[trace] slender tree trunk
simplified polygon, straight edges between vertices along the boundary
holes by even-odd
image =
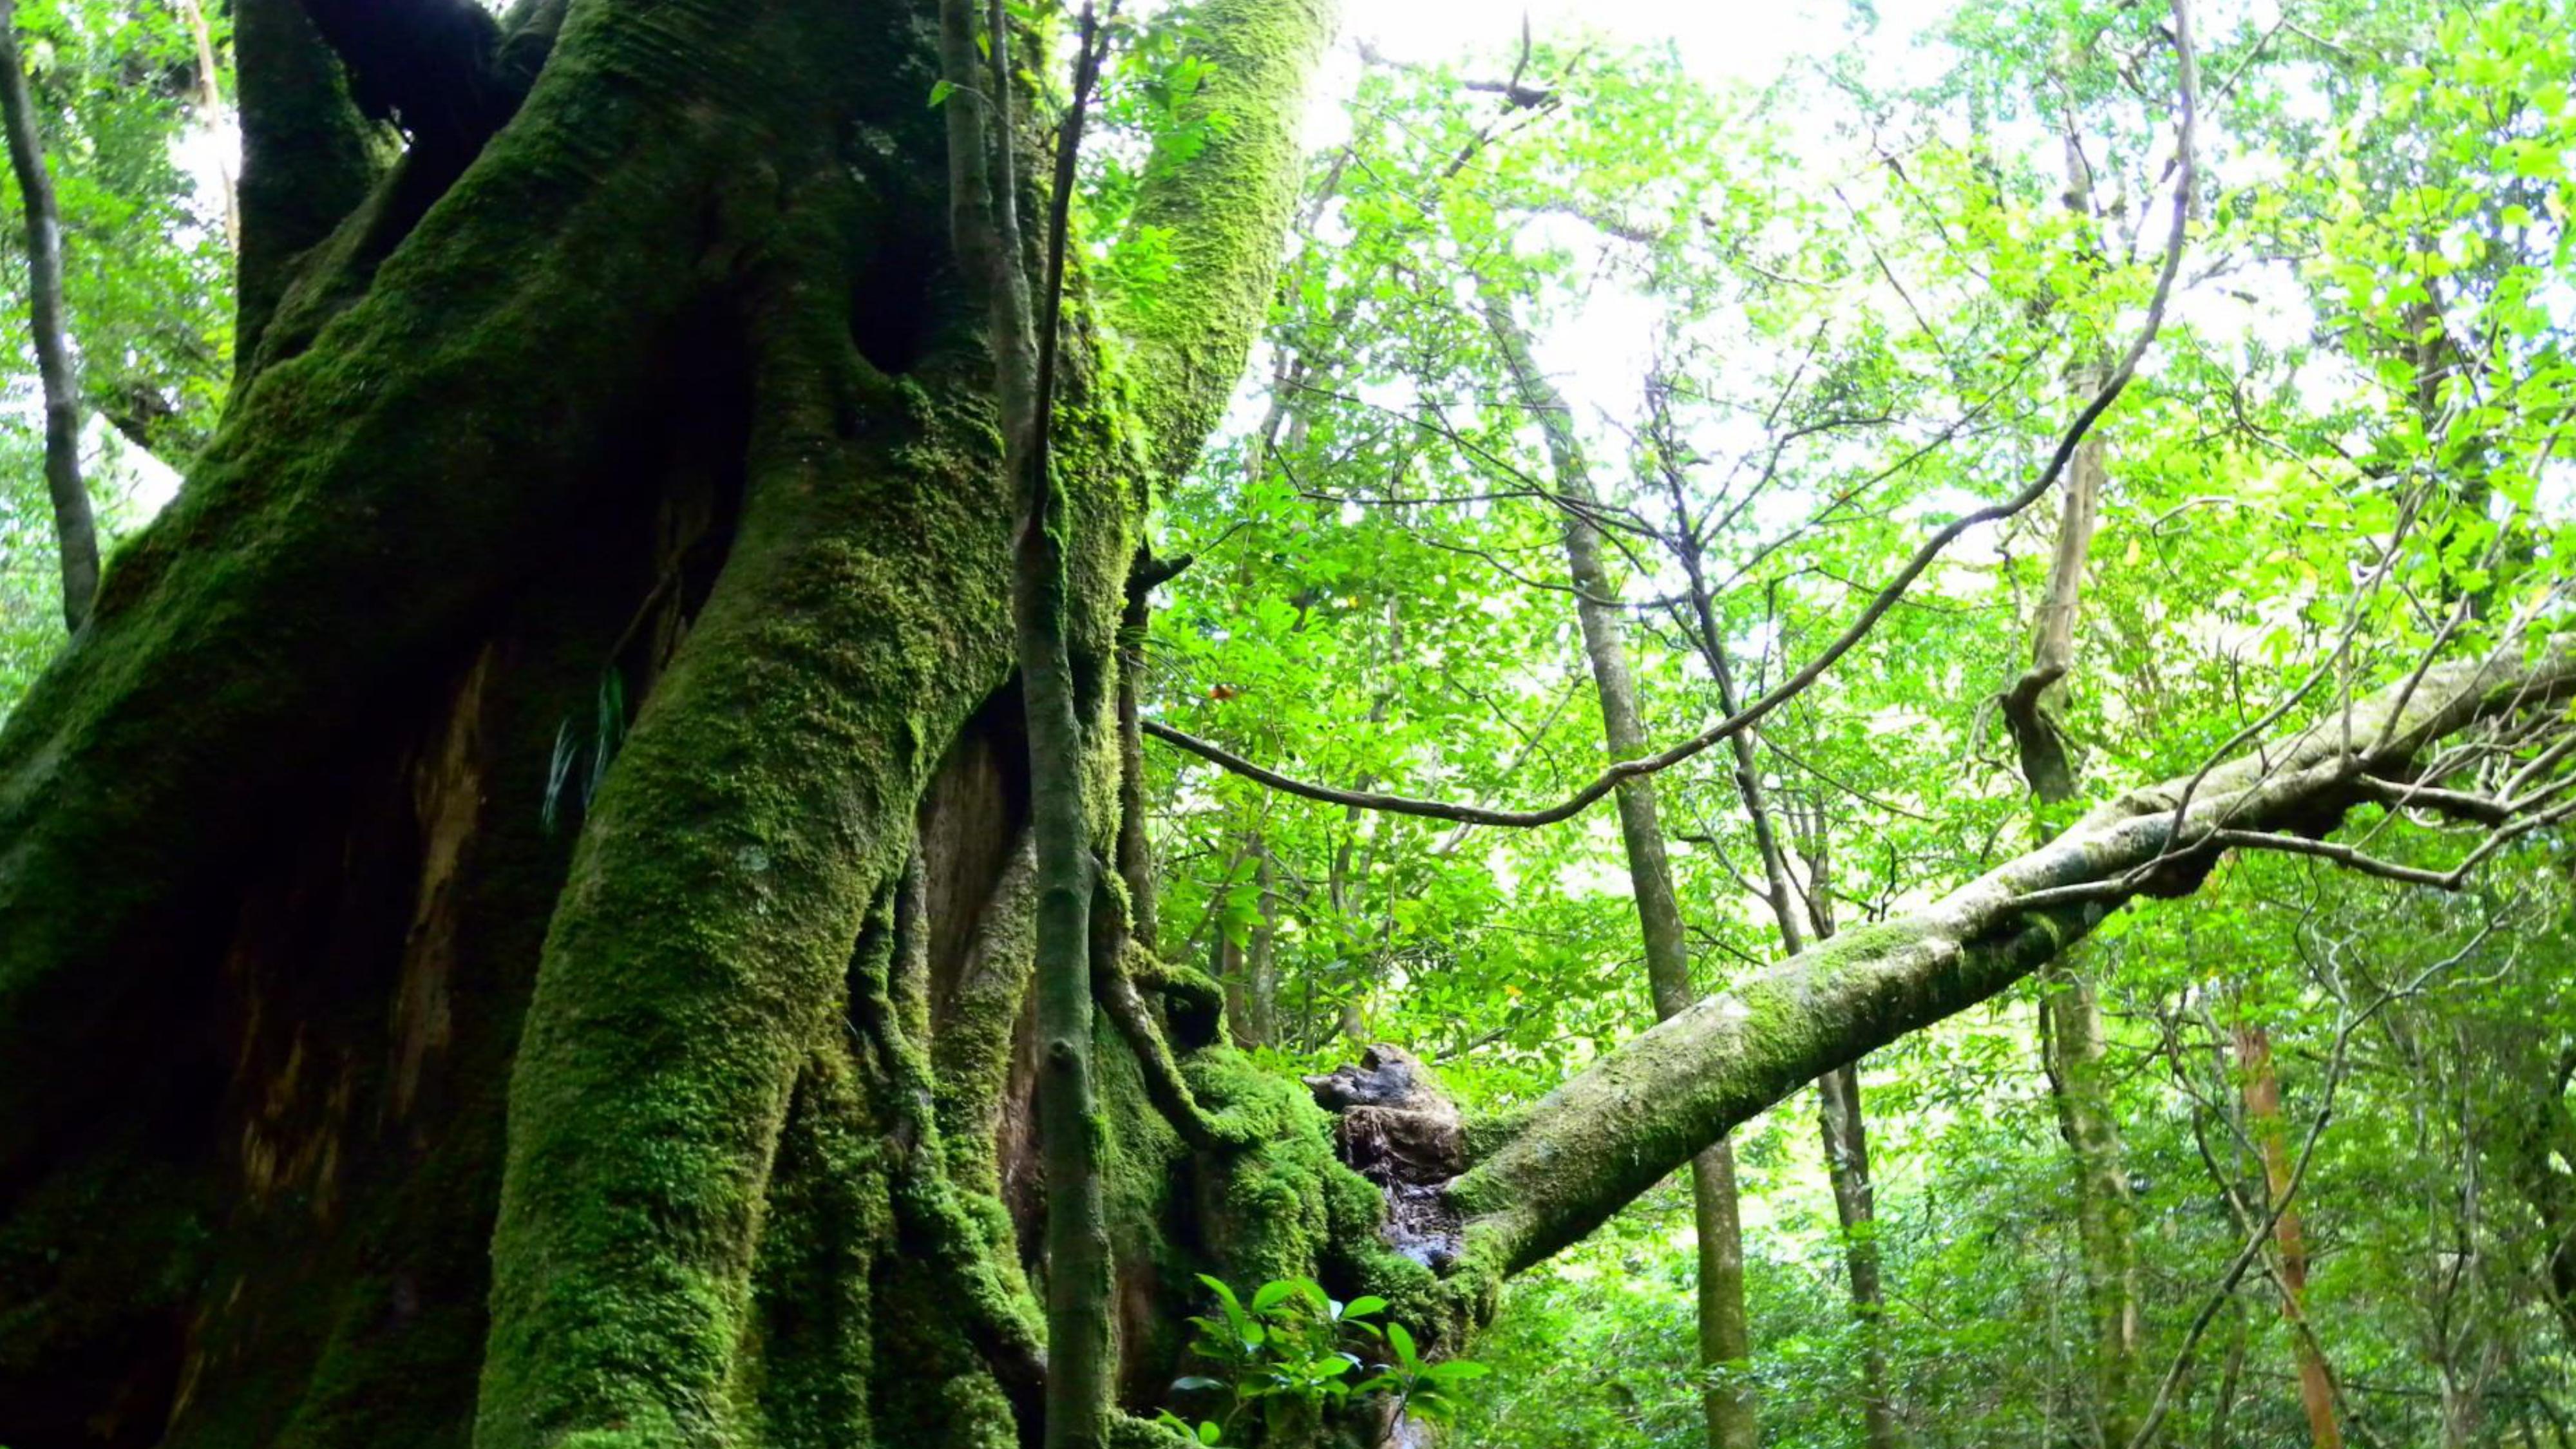
[[[1817,1080],[1822,1146],[1843,1237],[1849,1294],[1862,1338],[1862,1403],[1865,1437],[1870,1449],[1888,1449],[1897,1439],[1884,1342],[1884,1308],[1864,1120],[1856,1062],[1821,1075]],[[1795,957],[1807,947],[1779,825],[1759,773],[1755,733],[1749,729],[1729,739],[1734,778],[1764,868],[1765,894],[1786,954]],[[1742,707],[1696,547],[1683,550],[1700,650],[1717,687],[1720,709],[1730,716]],[[1820,941],[1835,935],[1827,839],[1820,819],[1802,847],[1809,873],[1806,922]]]
[[[1486,319],[1512,373],[1522,404],[1538,418],[1546,437],[1556,488],[1565,497],[1563,537],[1586,652],[1601,705],[1608,753],[1615,761],[1648,752],[1626,649],[1615,581],[1603,565],[1600,532],[1581,511],[1595,499],[1566,401],[1537,367],[1524,332],[1507,303],[1489,291],[1484,301]],[[1693,1156],[1693,1204],[1698,1243],[1700,1353],[1703,1372],[1721,1377],[1702,1394],[1708,1441],[1716,1449],[1739,1449],[1759,1443],[1758,1425],[1749,1389],[1741,1386],[1740,1371],[1750,1355],[1750,1332],[1744,1301],[1741,1234],[1732,1147],[1723,1139]],[[1675,895],[1652,778],[1621,783],[1616,800],[1658,1020],[1678,1015],[1696,998],[1683,923]]]
[[[59,553],[64,617],[69,628],[77,632],[90,615],[100,573],[100,555],[92,506],[81,474],[79,448],[81,405],[64,302],[61,224],[53,185],[46,168],[40,124],[17,43],[13,9],[0,30],[0,119],[24,208],[29,264],[30,321],[43,398],[45,476],[55,521]]]
[[[2208,1449],[2232,1449],[2233,1443],[2228,1434],[2229,1421],[2237,1396],[2246,1353],[2247,1328],[2240,1304],[2231,1300],[2228,1347],[2209,1420]]]
[[[2134,1206],[2105,1071],[2105,1043],[2098,1001],[2089,979],[2070,971],[2052,980],[2040,1003],[2043,1052],[2060,1131],[2072,1160],[2077,1233],[2093,1339],[2091,1355],[2096,1413],[2103,1443],[2118,1449],[2131,1443],[2138,1421],[2140,1336]]]
[[[1273,868],[1264,837],[1257,832],[1247,839],[1242,855],[1252,863],[1256,899],[1254,919],[1240,943],[1220,930],[1216,974],[1224,987],[1233,1040],[1242,1048],[1278,1045],[1276,942],[1276,911]]]
[[[2102,1072],[2103,1025],[2093,985],[2072,966],[2058,975],[2040,1001],[2040,1027],[2059,1127],[2071,1157],[2080,1256],[2093,1335],[2091,1355],[2097,1428],[2105,1445],[2122,1449],[2133,1439],[2139,1413],[2140,1334],[2134,1216],[2117,1125]],[[2080,441],[2065,478],[2050,565],[2032,624],[2030,666],[1999,698],[2027,783],[2042,806],[2069,801],[2079,792],[2077,769],[2050,702],[2073,663],[2081,592],[2107,476],[2107,442],[2097,431]],[[2061,120],[2060,139],[2066,185],[2061,201],[2080,227],[2088,255],[2100,253],[2100,224],[2093,197],[2092,170],[2071,110]],[[2093,356],[2067,369],[2067,393],[2079,401],[2098,393],[2109,366]]]
[[[2331,1373],[2314,1339],[2306,1299],[2308,1265],[2301,1214],[2295,1204],[2283,1205],[2292,1188],[2292,1147],[2267,1030],[2258,1024],[2242,1021],[2232,1028],[2248,1128],[2260,1152],[2269,1200],[2265,1209],[2279,1208],[2272,1234],[2284,1316],[2291,1326],[2300,1402],[2315,1449],[2339,1449],[2343,1442]]]
[[[1267,845],[1257,840],[1255,865],[1256,917],[1244,964],[1248,1002],[1252,1014],[1251,1029],[1257,1044],[1276,1045],[1281,1041],[1278,1019],[1277,902],[1273,864]]]
[[[196,102],[202,124],[211,135],[221,138],[226,117],[220,84],[220,73],[211,33],[200,0],[174,0],[191,40],[196,65]],[[226,150],[219,149],[216,172],[227,244],[237,254],[241,243],[241,221],[232,162]]]
[[[1863,1406],[1866,1441],[1871,1449],[1891,1449],[1898,1437],[1889,1382],[1880,1253],[1876,1236],[1874,1196],[1857,1062],[1844,1065],[1818,1078],[1822,1144],[1844,1241],[1847,1276],[1853,1309],[1862,1334]],[[1832,876],[1823,832],[1817,829],[1807,850],[1811,920],[1820,941],[1836,935],[1830,895]]]

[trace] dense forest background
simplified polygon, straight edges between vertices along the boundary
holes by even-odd
[[[1223,984],[1228,1036],[1269,1072],[1323,1074],[1381,1042],[1429,1061],[1470,1122],[1508,1122],[1671,1008],[1753,978],[1805,945],[1900,918],[2048,841],[2121,792],[2194,773],[2443,661],[2538,649],[2571,614],[2576,402],[2576,15],[2563,0],[2219,0],[2180,6],[1968,0],[1932,14],[1828,7],[1750,76],[1710,48],[1461,10],[1445,48],[1378,46],[1362,13],[1329,55],[1280,281],[1252,366],[1202,459],[1155,501],[1153,551],[1185,563],[1130,612],[1155,904],[1139,936]],[[2021,985],[1882,1049],[1735,1129],[1726,1145],[1735,1263],[1712,1242],[1711,1198],[1680,1173],[1507,1287],[1443,1437],[1461,1449],[1726,1442],[1731,1403],[1770,1445],[2558,1445],[2576,1436],[2576,935],[2563,704],[2460,743],[2320,843],[2292,828],[2127,907]],[[231,15],[193,0],[18,0],[17,51],[59,203],[83,465],[111,561],[214,433],[232,387]],[[1076,262],[1087,304],[1151,318],[1186,249],[1131,213],[1153,170],[1230,124],[1192,103],[1209,71],[1151,11],[1120,33],[1079,177]],[[21,189],[10,188],[0,280],[0,711],[66,643]],[[1600,805],[1538,826],[1487,817],[1563,801],[1622,758],[1677,746],[1787,684],[1776,708],[1648,776],[1674,939],[1658,943],[1635,814]],[[575,821],[615,759],[629,704],[611,679],[560,722],[545,790],[506,808]],[[1704,1332],[1731,1313],[1741,1344],[1711,1355]],[[1210,1417],[1206,1378],[1171,1404]]]

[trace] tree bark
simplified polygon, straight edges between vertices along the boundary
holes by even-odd
[[[1898,1440],[1886,1354],[1885,1312],[1872,1183],[1858,1065],[1855,1061],[1818,1077],[1822,1146],[1844,1240],[1847,1277],[1854,1313],[1862,1335],[1864,1441],[1873,1449],[1890,1449]],[[1808,865],[1810,921],[1820,942],[1836,935],[1832,903],[1832,872],[1821,820],[1803,850]]]
[[[234,193],[239,225],[236,260],[235,396],[250,379],[268,321],[279,305],[298,257],[320,244],[368,199],[392,159],[387,132],[364,117],[349,97],[340,66],[297,0],[234,0],[233,35],[242,148],[242,170]]]
[[[2284,1317],[2291,1326],[2299,1399],[2315,1449],[2339,1449],[2343,1442],[2330,1372],[2314,1339],[2306,1299],[2308,1265],[2301,1214],[2295,1204],[2283,1205],[2292,1188],[2292,1147],[2267,1030],[2257,1023],[2242,1020],[2232,1028],[2248,1128],[2260,1153],[2268,1195],[2267,1210],[2275,1210],[2273,1242]]]
[[[2078,1246],[2093,1337],[2090,1359],[2094,1383],[2094,1408],[2102,1443],[2121,1449],[2133,1442],[2138,1424],[2141,1350],[2135,1211],[2105,1068],[2105,1042],[2098,1000],[2089,978],[2070,970],[2053,976],[2040,999],[2040,1018],[2043,1053],[2060,1130],[2072,1163]]]
[[[2438,739],[2576,691],[2576,647],[2557,639],[2528,656],[2519,641],[2486,658],[2439,665],[2243,756],[2107,802],[2051,841],[1916,911],[1842,935],[1670,1018],[1596,1062],[1533,1106],[1518,1133],[1444,1187],[1444,1197],[1466,1219],[1457,1273],[1472,1289],[1547,1257],[1734,1127],[1813,1079],[1917,1028],[1988,998],[2051,962],[2120,904],[2142,895],[2173,896],[2195,889],[2224,847],[2223,830],[2325,832],[2369,793],[2363,777],[2398,778]]]
[[[1889,1449],[1898,1439],[1888,1380],[1879,1253],[1875,1239],[1874,1202],[1856,1061],[1817,1077],[1822,1148],[1843,1237],[1849,1294],[1862,1338],[1862,1401],[1865,1441],[1872,1449]],[[1756,731],[1746,730],[1730,738],[1734,780],[1763,865],[1766,897],[1786,956],[1797,957],[1807,946],[1784,845],[1758,768]],[[1716,686],[1721,710],[1730,716],[1742,707],[1696,546],[1685,546],[1683,553],[1699,647]],[[1828,842],[1820,819],[1802,847],[1809,874],[1806,921],[1819,941],[1835,935]]]
[[[20,1446],[161,1444],[576,1443],[884,1444],[1006,1441],[1022,1430],[1037,1247],[1027,963],[1036,880],[1012,864],[1033,809],[1008,617],[1011,499],[993,443],[991,368],[945,238],[934,8],[611,0],[520,12],[563,20],[523,105],[443,174],[417,147],[344,216],[321,213],[369,147],[294,151],[290,102],[331,100],[329,53],[246,0],[242,88],[258,185],[245,178],[245,272],[274,284],[239,397],[181,496],[107,579],[93,623],[0,730],[0,1264],[13,1301],[0,1348],[0,1419]],[[1183,377],[1230,380],[1259,324],[1295,184],[1297,93],[1326,21],[1306,0],[1213,0],[1191,22],[1223,133],[1158,177],[1155,214],[1194,238],[1175,333],[1138,328],[1164,456],[1223,400],[1179,396]],[[1374,1220],[1220,1221],[1249,1167],[1242,1148],[1191,1158],[1105,1031],[1100,1110],[1081,1125],[1107,1143],[1116,1315],[1138,1395],[1168,1382],[1193,1268],[1256,1278],[1285,1261],[1375,1261]],[[1063,411],[1067,622],[1080,700],[1106,762],[1110,661],[1139,500],[1134,445],[1076,356]],[[1255,1114],[1272,1168],[1356,1201],[1301,1088],[1217,1074],[1200,1101]],[[568,741],[598,792],[541,823]],[[926,1153],[920,1094],[893,1059],[920,1050],[945,1152]],[[921,923],[879,927],[919,842]],[[867,1005],[886,931],[905,936],[883,1012]]]
[[[62,228],[54,189],[45,161],[41,128],[17,43],[13,8],[0,28],[0,119],[24,210],[29,263],[30,324],[43,398],[44,472],[54,517],[66,624],[75,633],[87,622],[98,586],[101,562],[93,510],[81,473],[79,450],[81,405],[63,294]]]
[[[1614,762],[1648,752],[1617,599],[1620,586],[1603,565],[1601,534],[1583,511],[1597,502],[1569,406],[1534,361],[1527,335],[1505,299],[1488,287],[1483,296],[1484,315],[1523,404],[1542,426],[1563,516],[1562,535],[1585,651],[1598,694],[1609,756]],[[1744,1298],[1741,1233],[1732,1147],[1721,1137],[1692,1156],[1694,1220],[1697,1240],[1700,1356],[1707,1441],[1715,1449],[1744,1449],[1759,1442],[1758,1424],[1744,1367],[1750,1358],[1750,1333]],[[1616,802],[1657,1020],[1666,1020],[1686,1010],[1697,996],[1659,815],[1655,781],[1644,777],[1619,784]]]

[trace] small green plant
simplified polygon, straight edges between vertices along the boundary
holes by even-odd
[[[1346,1303],[1333,1299],[1311,1280],[1299,1278],[1266,1282],[1246,1300],[1220,1279],[1199,1275],[1214,1297],[1214,1313],[1189,1319],[1195,1331],[1190,1347],[1210,1370],[1175,1380],[1175,1393],[1221,1396],[1225,1407],[1219,1417],[1191,1420],[1165,1409],[1158,1420],[1212,1449],[1252,1442],[1237,1436],[1253,1434],[1266,1441],[1293,1427],[1311,1427],[1329,1408],[1378,1394],[1392,1397],[1399,1412],[1443,1423],[1456,1411],[1450,1391],[1456,1384],[1489,1373],[1487,1366],[1463,1358],[1426,1362],[1409,1330],[1391,1321],[1377,1322],[1388,1307],[1382,1298],[1364,1295]]]

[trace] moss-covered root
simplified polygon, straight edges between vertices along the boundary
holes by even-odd
[[[2348,730],[2338,715],[2188,781],[2175,780],[2107,804],[2049,843],[1907,917],[1827,941],[1730,993],[1701,1001],[1594,1064],[1535,1107],[1521,1133],[1451,1183],[1446,1196],[1469,1220],[1458,1276],[1492,1282],[1563,1247],[1737,1125],[1826,1071],[2000,991],[2049,961],[2133,893],[2187,889],[2208,869],[2215,831],[2322,831],[2362,798],[2362,772],[2402,779],[2415,756],[2478,720],[2549,705],[2576,692],[2576,647],[2560,639],[2528,656],[2520,643],[2489,659],[2438,668],[2355,705]]]
[[[1006,518],[970,355],[948,349],[899,386],[883,381],[854,352],[842,283],[859,232],[835,157],[774,157],[783,176],[744,195],[754,385],[759,399],[740,526],[722,576],[594,803],[543,957],[511,1088],[509,1154],[494,1244],[493,1319],[476,1439],[486,1449],[575,1443],[636,1445],[708,1442],[744,1320],[763,1191],[796,1072],[826,1030],[868,902],[902,868],[919,791],[951,738],[1008,671]]]
[[[929,1055],[904,1025],[894,978],[925,979],[928,927],[922,916],[922,868],[916,851],[885,909],[873,913],[852,959],[848,1014],[885,1079],[893,1126],[892,1200],[907,1252],[916,1254],[948,1282],[946,1305],[1011,1402],[1024,1438],[1041,1420],[1046,1372],[1045,1344],[1037,1323],[1037,1306],[1016,1271],[962,1200],[949,1174]],[[898,952],[910,959],[900,974],[894,967]]]

